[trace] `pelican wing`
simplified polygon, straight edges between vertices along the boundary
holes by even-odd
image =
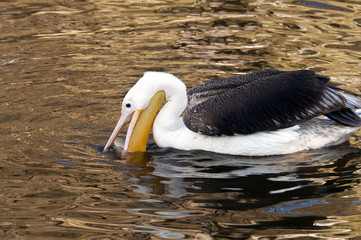
[[[262,71],[260,72],[256,72],[244,75],[241,75],[229,78],[216,80],[204,83],[196,86],[192,88],[187,92],[188,98],[188,108],[191,108],[196,105],[211,98],[219,95],[233,89],[247,84],[253,81],[272,76],[280,74],[288,72],[283,71]]]
[[[320,115],[328,115],[332,119],[346,125],[361,125],[361,120],[353,111],[348,108],[349,104],[344,94],[337,91],[335,86],[329,83],[329,77],[317,75],[312,71],[302,70],[289,72],[279,71],[265,71],[206,83],[192,89],[188,92],[189,106],[183,114],[184,123],[190,130],[207,135],[220,135],[249,134],[261,131],[266,131],[289,127],[301,122]]]

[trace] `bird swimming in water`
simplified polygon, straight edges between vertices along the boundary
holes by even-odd
[[[344,143],[361,125],[361,119],[357,112],[361,105],[361,100],[357,97],[341,91],[337,84],[329,83],[329,77],[319,75],[307,69],[297,71],[263,71],[207,82],[192,88],[187,92],[184,83],[172,74],[157,72],[146,72],[124,97],[121,116],[104,149],[104,152],[112,145],[122,128],[129,122],[124,148],[124,152],[144,152],[149,134],[153,129],[153,137],[158,147],[169,147],[184,150],[202,150],[226,154],[256,156],[287,154],[305,150],[315,149]]]

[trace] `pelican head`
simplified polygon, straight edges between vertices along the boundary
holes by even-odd
[[[103,151],[105,151],[112,145],[122,128],[128,123],[130,123],[128,129],[123,152],[144,152],[146,149],[146,144],[155,118],[162,105],[166,99],[166,95],[164,89],[170,84],[172,79],[179,83],[181,81],[169,73],[153,72],[146,72],[128,92],[123,100],[121,116],[108,141],[105,146]]]

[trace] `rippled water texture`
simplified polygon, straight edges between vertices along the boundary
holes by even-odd
[[[132,155],[125,159],[116,153],[101,154],[101,150],[120,114],[120,103],[125,93],[146,70],[154,70],[175,73],[189,86],[213,79],[267,69],[293,70],[302,69],[315,69],[337,81],[345,84],[345,88],[361,96],[361,2],[356,0],[330,1],[280,1],[260,0],[256,1],[176,0],[163,1],[69,0],[62,1],[50,0],[0,0],[0,239],[239,239],[343,239],[361,236],[360,132],[351,138],[351,143],[336,147],[284,156],[257,158],[230,156],[197,151],[187,152],[157,148],[151,140],[149,153],[142,155]]]

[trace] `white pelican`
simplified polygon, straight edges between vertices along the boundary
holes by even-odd
[[[110,147],[124,125],[130,122],[124,146],[124,152],[138,152],[145,151],[148,137],[153,125],[153,136],[156,143],[159,147],[170,147],[183,150],[202,150],[235,155],[259,156],[285,154],[335,145],[345,142],[361,126],[361,119],[356,111],[361,105],[361,100],[354,96],[340,91],[336,84],[331,84],[328,77],[315,74],[313,71],[301,70],[299,71],[264,71],[208,82],[194,87],[187,92],[184,83],[172,74],[157,72],[146,72],[124,97],[121,116],[106,145],[104,151]]]

